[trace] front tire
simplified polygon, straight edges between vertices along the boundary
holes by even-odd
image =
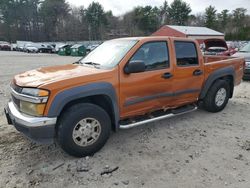
[[[73,156],[78,157],[82,157],[92,155],[101,149],[109,138],[111,129],[111,122],[110,118],[108,114],[105,110],[98,106],[93,104],[87,103],[83,103],[81,104],[77,104],[69,108],[63,113],[61,119],[60,117],[57,135],[58,141],[64,151]]]
[[[218,112],[224,109],[228,102],[230,94],[230,87],[228,82],[224,80],[217,80],[211,87],[207,93],[207,94],[203,101],[203,106],[206,111],[213,112]]]

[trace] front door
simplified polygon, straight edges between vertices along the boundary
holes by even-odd
[[[163,41],[148,41],[138,47],[138,48],[127,63],[135,61],[144,61],[146,68],[145,72],[125,74],[121,67],[120,74],[120,113],[122,118],[143,114],[151,110],[155,110],[163,108],[167,108],[172,105],[172,74],[173,68],[170,63],[169,54],[168,40]]]

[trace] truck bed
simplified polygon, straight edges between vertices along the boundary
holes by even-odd
[[[227,56],[217,56],[213,55],[215,56],[211,55],[204,55],[204,63],[207,64],[205,63],[210,63],[224,60],[228,60],[235,59],[235,57]]]

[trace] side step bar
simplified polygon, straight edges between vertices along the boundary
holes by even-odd
[[[173,110],[172,111],[172,112],[165,115],[160,116],[151,118],[129,124],[120,124],[120,129],[127,129],[139,126],[140,125],[147,124],[145,123],[150,123],[152,122],[161,120],[169,118],[180,115],[197,110],[198,107],[196,106],[191,106],[193,107],[187,106],[189,107],[181,107],[179,111],[179,109]]]

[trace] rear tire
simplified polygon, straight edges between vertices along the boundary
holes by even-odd
[[[57,134],[58,141],[64,151],[73,156],[78,157],[82,157],[92,155],[101,149],[109,138],[111,129],[111,122],[110,118],[108,114],[105,110],[98,106],[93,104],[87,103],[75,104],[77,105],[72,106],[65,111],[59,121],[58,129]]]
[[[224,109],[228,102],[230,94],[230,87],[228,82],[224,80],[217,80],[210,88],[207,93],[206,96],[203,101],[203,106],[206,111],[213,112],[218,112]]]

